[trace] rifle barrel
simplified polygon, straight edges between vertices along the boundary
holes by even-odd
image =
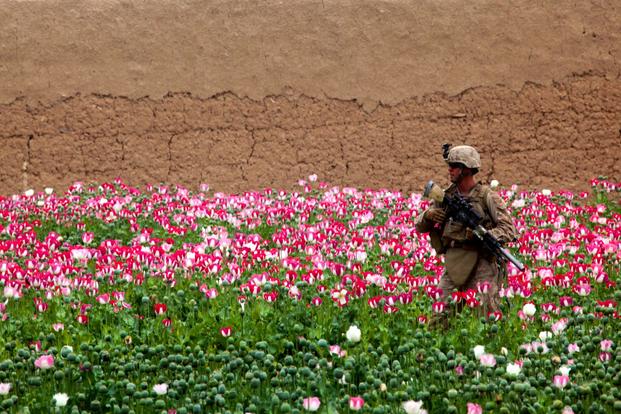
[[[510,261],[521,271],[525,269],[524,265],[516,258],[506,249],[501,247],[500,250],[505,257]]]
[[[501,255],[511,262],[521,271],[525,270],[525,266],[514,256],[505,248],[500,244],[500,242],[485,229],[481,226],[478,226],[474,234],[477,235],[492,252],[496,251],[496,253]]]

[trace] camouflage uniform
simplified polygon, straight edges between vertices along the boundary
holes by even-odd
[[[499,307],[499,298],[498,294],[501,276],[506,274],[506,262],[499,263],[494,256],[482,250],[476,240],[468,240],[466,236],[466,228],[463,224],[449,219],[441,226],[427,219],[421,213],[416,222],[416,230],[422,233],[430,233],[433,248],[440,254],[445,254],[446,273],[441,277],[439,285],[443,292],[440,300],[446,303],[452,292],[456,291],[477,290],[478,284],[486,281],[490,284],[488,291],[478,295],[484,312],[496,311]],[[483,218],[480,224],[502,243],[510,242],[517,236],[517,231],[502,199],[487,186],[477,183],[466,197],[474,209]],[[454,195],[458,190],[454,183],[445,191],[447,195]],[[433,207],[440,207],[435,201]]]

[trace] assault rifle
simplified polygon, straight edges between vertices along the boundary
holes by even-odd
[[[452,195],[447,194],[438,186],[433,181],[429,181],[425,186],[423,195],[437,202],[445,208],[447,218],[451,218],[461,223],[472,230],[474,235],[480,240],[484,248],[486,249],[497,257],[501,256],[513,263],[521,272],[525,269],[524,265],[518,260],[506,249],[502,245],[491,233],[480,224],[482,218],[464,197],[458,194]]]

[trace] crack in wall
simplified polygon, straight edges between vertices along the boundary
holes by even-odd
[[[486,181],[489,182],[494,178],[496,169],[495,166],[496,165],[495,160],[495,146],[491,145],[491,149],[488,153],[490,159],[488,169],[489,170],[487,174],[486,175]],[[487,114],[486,119],[486,127],[489,131],[491,129],[490,126],[492,122],[492,116]]]
[[[342,157],[345,161],[344,166],[345,166],[344,177],[349,177],[350,165],[350,161],[345,156],[346,152],[345,150],[344,143],[341,139],[339,142],[340,146],[340,150],[342,155]]]
[[[85,175],[87,175],[89,170],[87,166],[86,159],[84,151],[84,145],[78,145],[78,146],[80,153],[80,159],[82,163],[82,171],[83,171]],[[85,140],[85,141],[88,140],[88,136]]]
[[[25,159],[22,165],[22,190],[24,191],[29,188],[29,170],[31,158],[31,142],[34,138],[33,135],[28,135],[26,142],[26,148]]]
[[[173,165],[172,145],[175,134],[172,134],[168,140],[167,146],[168,150],[168,170],[166,176],[168,180],[170,179],[172,171]]]
[[[243,181],[247,183],[249,181],[247,175],[247,171],[250,167],[250,164],[254,156],[257,140],[254,129],[247,129],[250,134],[250,138],[251,142],[250,146],[250,150],[245,162],[244,164],[240,163],[241,177]]]
[[[248,156],[247,155],[246,165],[248,165],[252,159],[254,155],[257,142],[257,141],[254,130],[250,130],[251,147]]]
[[[489,167],[489,172],[486,177],[486,182],[491,182],[494,178],[495,180],[495,165],[496,161],[495,160],[496,152],[492,149],[493,150],[488,153],[489,155],[490,160]]]
[[[125,159],[125,143],[123,139],[119,139],[121,138],[117,135],[115,138],[115,142],[121,146],[121,163],[124,163]]]

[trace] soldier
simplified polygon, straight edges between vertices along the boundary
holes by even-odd
[[[481,247],[472,230],[461,223],[452,219],[446,220],[446,211],[435,201],[416,221],[416,228],[418,232],[430,234],[431,244],[438,254],[445,254],[445,272],[440,280],[439,286],[442,290],[441,301],[446,302],[452,292],[481,288],[479,295],[484,313],[499,311],[499,286],[502,278],[506,273],[506,262],[499,260]],[[474,177],[480,169],[480,156],[476,149],[470,146],[462,145],[450,148],[446,145],[444,157],[448,165],[448,171],[451,185],[444,193],[449,194],[459,193],[469,201],[473,208],[482,218],[481,225],[502,244],[515,240],[517,232],[503,200],[490,187],[477,182]]]

